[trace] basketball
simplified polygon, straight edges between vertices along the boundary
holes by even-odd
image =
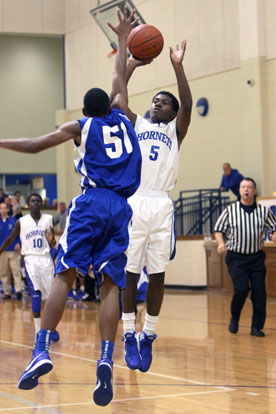
[[[142,24],[134,28],[130,33],[128,37],[127,45],[129,50],[133,57],[139,60],[153,59],[159,55],[163,49],[164,41],[163,37],[160,31],[155,27],[151,25],[146,24]]]

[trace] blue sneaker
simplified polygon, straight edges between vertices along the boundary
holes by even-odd
[[[97,380],[96,387],[93,394],[94,403],[100,406],[105,406],[109,404],[113,397],[112,378],[113,366],[113,362],[108,359],[100,359],[97,363],[97,370],[96,374],[97,376]]]
[[[132,370],[139,369],[141,365],[141,358],[138,349],[137,344],[137,340],[135,334],[135,332],[131,333],[125,333],[122,340],[124,341],[125,355],[125,361],[128,367]]]
[[[152,342],[157,338],[156,334],[151,335],[147,335],[144,331],[137,334],[137,338],[138,350],[140,354],[141,360],[141,365],[139,369],[142,372],[147,372],[149,369],[151,365],[152,361]]]
[[[21,389],[27,390],[35,388],[38,384],[38,378],[43,375],[47,374],[48,372],[52,370],[53,366],[52,362],[49,356],[48,351],[40,351],[34,348],[33,353],[31,360],[29,364],[20,378],[18,384],[18,388]]]
[[[51,341],[56,342],[58,342],[60,340],[60,336],[58,332],[58,331],[55,330],[55,331],[51,333]]]
[[[67,297],[68,298],[70,298],[74,296],[73,291],[73,289],[71,289],[68,294]]]

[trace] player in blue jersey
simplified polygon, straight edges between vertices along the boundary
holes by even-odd
[[[135,131],[131,123],[123,112],[112,108],[127,103],[127,91],[125,78],[127,37],[137,21],[134,17],[135,10],[127,18],[127,10],[125,6],[123,16],[118,12],[118,26],[109,25],[118,34],[118,47],[112,84],[115,97],[111,107],[109,97],[103,90],[95,88],[88,91],[84,98],[84,112],[85,118],[64,124],[54,132],[34,139],[6,139],[0,141],[1,147],[22,152],[33,153],[58,145],[71,139],[75,140],[75,166],[81,174],[82,195],[73,199],[69,207],[65,230],[59,243],[56,270],[57,274],[42,315],[41,326],[30,363],[20,378],[17,386],[21,389],[33,389],[38,383],[38,378],[52,370],[52,363],[49,357],[50,331],[54,331],[63,314],[67,296],[76,277],[76,272],[87,274],[91,261],[100,285],[101,305],[99,324],[102,343],[102,353],[97,365],[97,383],[93,397],[96,404],[106,406],[113,399],[112,378],[112,355],[119,317],[119,289],[125,287],[126,252],[129,242],[128,226],[132,215],[131,209],[126,199],[133,194],[139,186],[141,170],[141,155]]]

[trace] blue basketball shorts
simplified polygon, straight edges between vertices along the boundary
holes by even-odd
[[[65,229],[59,243],[56,268],[56,273],[60,273],[70,268],[76,268],[78,273],[84,275],[88,273],[89,266],[93,264],[93,271],[97,278],[99,285],[102,283],[103,274],[107,274],[119,288],[125,288],[125,268],[127,260],[126,251],[129,245],[129,227],[132,214],[132,210],[126,199],[115,193],[109,190],[97,188],[93,188],[87,190],[81,195],[73,199],[68,209],[67,219]]]

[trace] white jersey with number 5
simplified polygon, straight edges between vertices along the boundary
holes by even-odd
[[[167,124],[161,123],[152,123],[138,115],[137,116],[135,129],[138,139],[142,156],[142,166],[141,183],[138,190],[163,191],[167,192],[173,188],[176,182],[179,164],[179,153],[176,129],[176,122],[172,121]]]
[[[52,216],[48,214],[42,214],[38,222],[33,219],[30,214],[28,214],[20,218],[20,237],[22,245],[21,254],[25,256],[28,255],[37,255],[41,256],[45,255],[49,255],[50,251],[50,247],[48,242],[46,238],[46,230],[50,229],[53,225]]]

